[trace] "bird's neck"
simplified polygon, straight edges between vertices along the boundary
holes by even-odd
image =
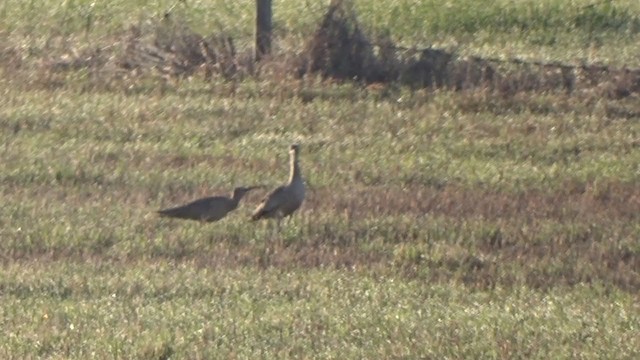
[[[297,155],[292,155],[290,159],[290,170],[289,183],[293,182],[301,177],[299,164],[298,163]]]
[[[236,209],[243,195],[237,194],[233,194],[230,200],[231,210]]]

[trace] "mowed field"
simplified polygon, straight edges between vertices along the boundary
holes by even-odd
[[[632,359],[640,357],[640,100],[637,92],[618,97],[604,96],[602,91],[525,91],[508,94],[485,90],[412,89],[396,84],[365,84],[288,76],[272,64],[258,76],[207,79],[200,73],[178,78],[150,72],[54,65],[96,47],[116,57],[131,26],[150,27],[168,10],[202,35],[224,31],[235,38],[242,52],[251,41],[254,2],[202,1],[4,1],[0,10],[0,358],[119,359],[302,358],[338,359],[387,358],[541,358]],[[633,1],[500,1],[484,4],[470,0],[389,2],[360,0],[354,3],[365,33],[386,34],[401,46],[443,46],[460,54],[640,68],[640,3]],[[162,219],[154,211],[205,196],[228,193],[234,186],[264,184],[270,189],[287,180],[288,145],[301,144],[301,166],[309,188],[304,205],[276,234],[271,223],[247,221],[267,190],[251,192],[228,218],[212,224]],[[325,11],[326,2],[274,1],[276,53],[299,53]]]

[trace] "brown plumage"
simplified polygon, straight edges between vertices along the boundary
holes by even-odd
[[[280,186],[267,195],[253,213],[251,218],[253,221],[265,218],[274,218],[278,220],[278,225],[282,218],[290,215],[300,207],[305,197],[305,185],[301,173],[298,161],[299,153],[299,145],[291,145],[290,150],[290,175],[287,184]]]
[[[230,212],[236,209],[240,201],[245,194],[253,189],[261,186],[253,186],[251,187],[238,187],[234,189],[231,197],[221,196],[216,196],[199,199],[182,206],[160,210],[157,212],[162,216],[183,219],[195,220],[205,222],[210,222],[217,221],[223,218]]]

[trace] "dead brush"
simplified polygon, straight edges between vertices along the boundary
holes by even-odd
[[[454,52],[430,47],[425,49],[408,48],[396,45],[388,37],[375,41],[370,40],[359,24],[351,2],[346,0],[337,0],[332,2],[313,36],[308,40],[298,65],[297,74],[301,76],[310,73],[320,74],[324,78],[357,80],[367,83],[394,82],[414,88],[443,88],[457,90],[488,90],[504,97],[523,92],[534,92],[563,91],[568,94],[587,89],[596,89],[596,95],[619,99],[640,91],[640,70],[614,69],[603,66],[581,66],[514,59],[494,59],[478,57],[460,57]]]
[[[333,1],[323,18],[318,28],[306,44],[298,71],[299,75],[310,73],[318,73],[325,77],[341,79],[354,79],[367,81],[379,76],[378,61],[374,55],[372,46],[359,25],[354,10],[342,1]]]
[[[215,73],[225,78],[231,78],[250,67],[239,64],[235,46],[232,38],[224,34],[216,34],[204,37],[190,29],[184,22],[167,17],[166,16],[162,21],[147,28],[132,27],[127,38],[124,42],[124,51],[118,62],[120,67],[131,70],[156,70],[165,75],[176,77],[188,77],[199,71],[203,70],[206,79],[210,79]]]

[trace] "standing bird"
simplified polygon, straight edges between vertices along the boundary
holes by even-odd
[[[299,149],[299,145],[295,144],[290,146],[290,174],[288,183],[277,188],[265,197],[261,203],[252,214],[251,220],[254,221],[264,218],[273,218],[277,219],[279,229],[281,219],[290,215],[300,207],[305,197],[305,185],[301,175],[300,167],[298,161]]]
[[[230,212],[236,209],[240,201],[245,194],[250,191],[261,186],[254,186],[250,187],[238,187],[234,189],[231,197],[221,196],[208,197],[196,200],[185,205],[177,207],[160,210],[158,212],[161,216],[184,219],[196,220],[204,222],[212,222],[217,221],[223,218]]]

